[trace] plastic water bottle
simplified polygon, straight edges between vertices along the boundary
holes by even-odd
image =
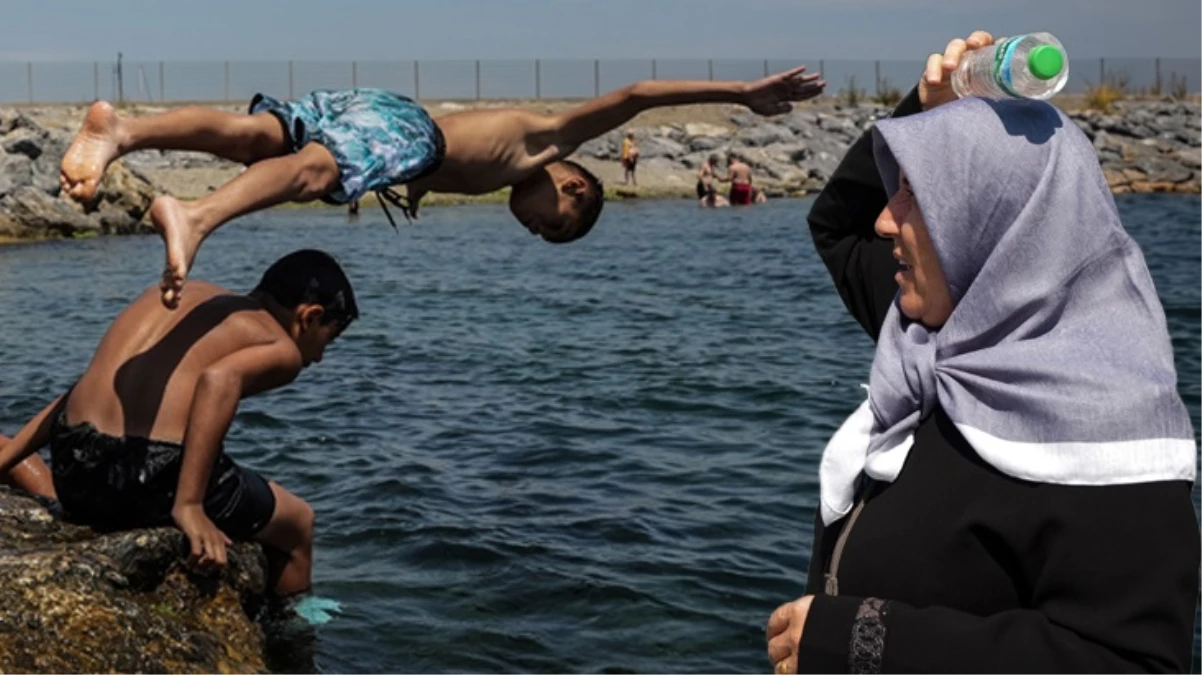
[[[1022,98],[1046,100],[1062,90],[1068,80],[1069,66],[1063,45],[1051,34],[1044,32],[1035,32],[1005,39],[988,47],[966,52],[951,79],[953,90],[959,97],[974,96],[989,98]]]

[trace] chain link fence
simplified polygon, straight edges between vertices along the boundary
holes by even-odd
[[[423,100],[585,99],[643,79],[750,80],[803,64],[825,76],[829,94],[845,94],[851,91],[873,98],[891,90],[907,91],[918,80],[924,61],[809,59],[790,60],[773,59],[525,60],[302,61],[146,62],[0,62],[0,104],[84,103],[99,99],[127,102],[174,104],[186,102],[223,103],[246,102],[258,91],[290,100],[318,88],[380,87]],[[1103,82],[1132,94],[1177,95],[1198,93],[1202,75],[1202,59],[1161,58],[1137,59],[1071,59],[1069,80],[1064,93],[1082,93]]]

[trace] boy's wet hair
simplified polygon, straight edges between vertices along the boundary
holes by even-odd
[[[563,164],[568,165],[589,184],[589,189],[583,200],[577,228],[570,239],[565,241],[574,241],[583,237],[592,229],[599,217],[604,203],[604,186],[598,177],[578,163],[570,160],[563,160]]]
[[[282,306],[293,309],[302,304],[317,304],[324,309],[322,324],[336,322],[343,331],[359,314],[353,290],[345,273],[336,260],[323,250],[303,249],[284,256],[269,267],[253,291],[265,293]]]

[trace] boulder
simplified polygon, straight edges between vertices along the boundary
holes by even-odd
[[[98,201],[84,209],[72,201],[60,197],[59,166],[71,139],[69,133],[46,130],[24,114],[0,110],[0,235],[33,238],[74,236],[84,233],[126,234],[151,231],[143,221],[156,192],[147,178],[121,161],[112,163],[100,184]]]
[[[185,571],[182,560],[188,546],[184,535],[174,528],[156,528],[101,535],[88,528],[65,522],[52,501],[33,498],[6,487],[0,487],[0,573],[5,581],[0,586],[0,672],[266,672],[264,631],[251,617],[261,610],[266,582],[266,561],[259,545],[238,544],[230,548],[228,566],[216,577],[198,577]]]

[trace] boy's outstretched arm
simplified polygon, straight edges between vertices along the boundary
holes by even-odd
[[[641,81],[591,100],[556,117],[559,146],[574,147],[620,126],[642,111],[658,107],[707,103],[728,103],[741,104],[762,115],[782,114],[791,110],[791,102],[807,100],[821,94],[826,84],[818,74],[804,75],[806,67],[802,66],[755,81],[657,80]]]
[[[58,412],[59,407],[65,402],[65,396],[59,396],[28,422],[0,451],[0,474],[4,474],[10,471],[27,457],[46,445],[49,441],[51,428],[55,416]]]
[[[302,358],[295,344],[289,340],[282,339],[242,349],[223,358],[207,368],[198,379],[183,440],[184,450],[172,517],[188,538],[191,546],[190,564],[198,564],[201,569],[224,566],[226,561],[225,547],[230,541],[204,513],[204,499],[211,472],[237,408],[240,399],[287,384],[297,377],[303,366]]]

